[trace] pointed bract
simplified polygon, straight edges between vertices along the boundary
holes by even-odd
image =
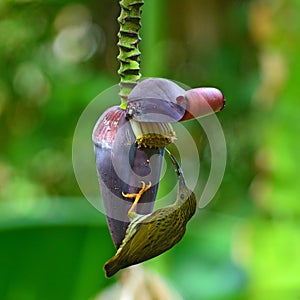
[[[157,192],[163,158],[163,149],[138,148],[129,122],[125,117],[125,111],[116,106],[110,108],[101,115],[93,131],[93,139],[98,177],[103,203],[109,230],[115,245],[118,248],[123,240],[129,221],[127,214],[132,204],[132,200],[124,198],[122,193],[134,193],[139,189],[142,181],[150,181],[153,183],[150,189],[146,192],[137,208],[140,213],[145,214],[152,212]]]
[[[128,97],[128,102],[126,110],[126,116],[128,119],[132,119],[138,122],[157,122],[170,123],[180,121],[184,121],[208,115],[219,111],[223,109],[225,105],[225,100],[223,94],[217,88],[196,88],[186,91],[175,83],[169,80],[160,78],[150,78],[138,83],[132,90]]]

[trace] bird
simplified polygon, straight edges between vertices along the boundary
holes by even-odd
[[[133,208],[128,211],[128,215],[130,222],[123,240],[115,255],[110,260],[105,263],[104,268],[105,274],[107,278],[111,277],[121,269],[143,262],[157,256],[170,249],[182,239],[185,233],[187,223],[195,213],[196,209],[196,198],[194,193],[187,187],[181,167],[174,156],[166,149],[173,164],[178,177],[178,189],[176,201],[172,204],[161,208],[155,211],[150,214],[142,215],[136,213]],[[136,198],[140,199],[144,190],[148,188],[151,184],[146,186],[143,182],[143,186],[140,192],[136,194]],[[127,194],[132,198],[134,194]],[[127,193],[122,195],[126,197]]]

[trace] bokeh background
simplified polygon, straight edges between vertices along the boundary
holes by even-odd
[[[210,299],[300,299],[300,196],[299,163],[300,31],[300,2],[296,0],[208,1],[180,0],[145,0],[142,19],[141,66],[143,76],[163,77],[179,81],[191,86],[215,86],[222,90],[227,100],[227,108],[218,115],[227,141],[228,160],[223,182],[213,201],[196,215],[190,223],[185,237],[179,245],[159,257],[145,263],[145,269],[160,275],[160,280],[187,300]],[[57,1],[1,1],[0,2],[0,272],[0,300],[65,299],[93,299],[119,279],[106,280],[101,266],[115,253],[103,216],[86,201],[78,187],[72,168],[72,138],[77,121],[82,111],[97,94],[118,82],[117,39],[119,6],[117,0]],[[201,154],[204,170],[209,167],[209,150],[203,142]],[[199,130],[191,123],[186,125],[196,136]],[[160,193],[164,193],[165,185],[161,184]]]

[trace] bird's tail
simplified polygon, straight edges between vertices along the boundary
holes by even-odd
[[[115,259],[115,257],[114,257],[109,260],[109,261],[105,263],[104,268],[105,274],[107,278],[109,278],[111,277],[120,270],[120,269]]]

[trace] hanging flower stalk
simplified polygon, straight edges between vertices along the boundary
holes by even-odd
[[[120,0],[121,13],[118,19],[120,26],[118,47],[120,51],[118,58],[120,62],[120,68],[118,72],[121,78],[120,83],[120,89],[121,105],[112,107],[101,115],[95,126],[92,136],[95,147],[96,163],[103,203],[110,234],[119,253],[124,253],[128,241],[134,241],[145,215],[151,215],[159,183],[164,152],[167,145],[173,142],[176,137],[171,123],[183,121],[203,116],[222,110],[225,104],[224,98],[221,92],[214,88],[197,88],[186,91],[170,80],[158,78],[151,78],[141,81],[139,62],[140,53],[138,46],[140,39],[139,35],[142,1],[138,0]],[[156,251],[147,254],[141,253],[131,261],[129,257],[136,249],[132,249],[122,256],[122,264],[118,264],[116,270],[158,255],[173,246],[178,240],[170,239],[166,233],[166,246]],[[153,245],[150,239],[148,244],[150,252]],[[181,223],[185,225],[189,218],[184,218]],[[107,268],[107,275],[111,276],[115,271],[110,273]],[[180,225],[175,219],[174,226]],[[183,191],[179,190],[179,195]]]
[[[143,185],[148,186],[135,210],[143,215],[152,212],[157,192],[163,159],[164,141],[173,142],[174,133],[170,125],[158,125],[150,146],[145,141],[138,144],[130,122],[126,117],[126,110],[128,96],[141,77],[139,63],[140,52],[138,46],[140,39],[139,35],[141,12],[143,1],[139,0],[120,0],[121,11],[118,21],[120,25],[120,30],[118,34],[119,40],[118,44],[119,48],[118,60],[120,61],[120,67],[118,72],[120,76],[120,89],[121,105],[112,107],[102,114],[93,130],[93,139],[95,146],[96,161],[99,181],[104,208],[110,233],[116,248],[120,246],[129,223],[128,212],[135,199],[123,195],[133,195],[138,193]],[[143,132],[147,129],[136,124],[135,128]],[[160,141],[159,146],[155,146],[154,139]]]
[[[120,63],[120,67],[118,73],[121,79],[120,82],[120,92],[119,94],[122,100],[121,107],[126,107],[128,95],[141,77],[140,70],[140,52],[138,46],[141,39],[139,35],[139,31],[141,27],[141,18],[142,6],[145,2],[141,0],[121,0],[120,2],[121,12],[118,20],[120,27],[118,35],[119,41],[118,43],[119,51],[118,59]]]

